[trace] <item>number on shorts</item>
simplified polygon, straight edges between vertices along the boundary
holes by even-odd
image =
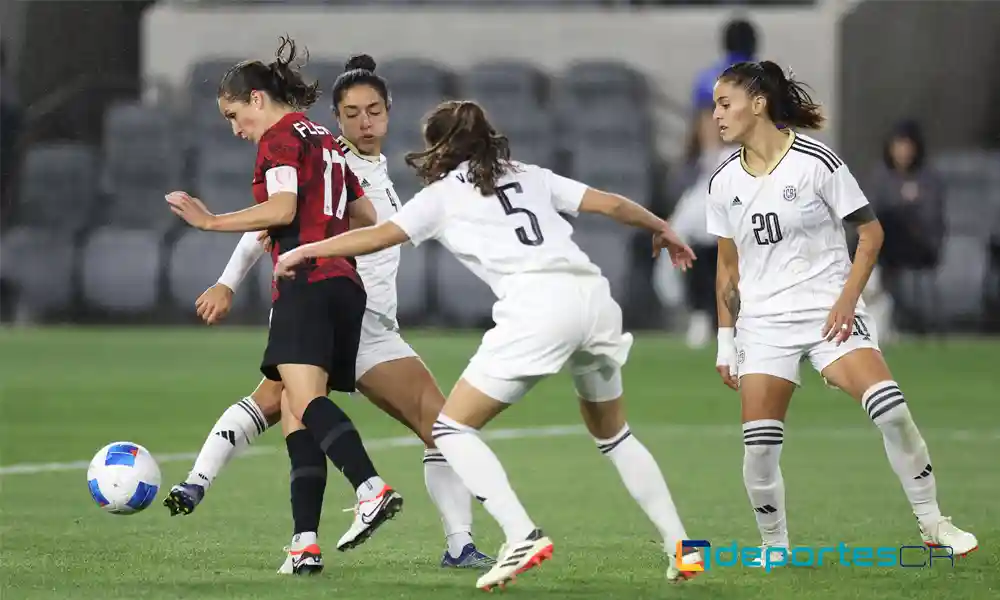
[[[754,228],[754,233],[755,239],[758,245],[768,245],[780,242],[783,238],[777,214],[773,212],[764,214],[760,213],[755,213],[751,217]]]
[[[346,162],[344,156],[334,150],[323,148],[324,170],[324,214],[328,216],[335,216],[338,220],[343,217],[347,202],[346,176],[340,190],[340,194],[335,213],[333,206],[333,169],[334,165],[340,165],[342,173],[346,173]]]
[[[502,185],[496,189],[496,194],[499,199],[504,210],[507,215],[522,214],[526,215],[529,220],[532,232],[532,236],[530,237],[525,227],[516,227],[515,233],[520,243],[530,246],[536,246],[540,245],[545,241],[536,215],[528,209],[513,206],[507,194],[507,190],[512,190],[518,194],[522,194],[522,186],[518,182]]]

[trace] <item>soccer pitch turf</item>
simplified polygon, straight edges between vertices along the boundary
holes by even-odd
[[[474,596],[476,572],[440,570],[443,541],[439,520],[424,489],[420,447],[386,439],[408,437],[408,432],[360,398],[338,398],[360,429],[383,476],[406,497],[405,510],[363,546],[343,555],[333,548],[352,516],[339,510],[354,504],[350,487],[331,471],[322,526],[326,571],[313,579],[276,576],[290,534],[287,459],[279,432],[262,436],[254,452],[228,466],[193,516],[171,518],[161,504],[165,488],[183,478],[198,447],[222,410],[254,388],[266,332],[262,329],[175,329],[0,329],[0,536],[0,598],[158,599],[195,598],[388,598],[433,599]],[[999,341],[953,341],[895,344],[885,352],[930,447],[944,513],[978,536],[981,549],[954,565],[935,562],[932,568],[818,566],[779,568],[769,573],[740,567],[716,567],[692,581],[673,586],[664,580],[665,561],[654,530],[620,484],[616,471],[581,428],[570,381],[563,375],[549,379],[487,430],[520,430],[522,437],[491,440],[528,512],[555,541],[555,559],[523,577],[506,593],[533,598],[847,599],[937,597],[983,599],[1000,597],[1000,524],[994,500],[1000,496],[1000,408],[997,403]],[[737,396],[722,386],[713,370],[714,349],[694,353],[670,338],[640,333],[625,373],[630,425],[660,462],[690,536],[720,545],[760,542],[741,479],[742,446]],[[873,547],[921,543],[904,495],[885,458],[880,435],[852,399],[824,387],[806,364],[804,384],[791,406],[782,461],[793,545]],[[146,446],[160,461],[164,483],[154,505],[131,518],[104,514],[90,499],[80,464],[43,472],[10,473],[11,465],[87,462],[104,443],[126,439]],[[407,336],[447,392],[477,346],[478,334],[410,332]],[[502,540],[497,525],[476,506],[476,539],[482,550],[494,553]]]

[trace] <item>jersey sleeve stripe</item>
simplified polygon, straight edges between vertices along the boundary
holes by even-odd
[[[796,138],[794,144],[800,144],[802,147],[817,151],[824,156],[837,168],[843,165],[843,161],[830,149],[816,142],[809,140],[805,140],[801,138]]]
[[[793,144],[791,148],[794,151],[814,157],[822,163],[832,174],[838,167],[830,159],[818,150],[804,146]]]
[[[740,153],[740,150],[737,150],[731,155],[723,161],[721,165],[715,170],[710,178],[708,185],[708,190],[711,194],[712,184],[714,180],[721,172],[725,167],[739,157]]]

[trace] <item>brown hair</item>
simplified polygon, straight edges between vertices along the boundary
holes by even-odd
[[[805,85],[786,76],[780,66],[770,61],[742,62],[730,66],[719,76],[719,80],[743,86],[747,93],[752,96],[763,96],[767,102],[767,114],[771,121],[778,125],[804,129],[821,129],[825,119],[818,104],[813,101],[805,89]]]
[[[494,195],[498,179],[511,168],[509,140],[497,131],[490,123],[484,111],[477,103],[470,101],[448,101],[441,104],[426,117],[424,127],[424,136],[427,147],[424,151],[408,153],[405,158],[407,164],[416,170],[419,177],[426,185],[440,180],[464,161],[469,161],[469,181],[484,195]]]
[[[295,42],[287,37],[280,37],[281,43],[275,54],[275,60],[267,65],[260,61],[244,61],[231,67],[223,77],[218,88],[218,97],[249,103],[251,92],[255,90],[265,92],[274,100],[296,109],[307,109],[315,103],[319,95],[319,82],[307,83],[299,72],[300,64],[294,64],[298,53]]]

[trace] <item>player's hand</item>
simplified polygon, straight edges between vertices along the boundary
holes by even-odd
[[[182,191],[176,191],[164,196],[172,212],[182,218],[189,224],[195,228],[205,230],[209,228],[212,221],[215,217],[200,200]]]
[[[693,262],[697,257],[693,251],[669,226],[665,226],[664,229],[653,235],[653,258],[659,257],[661,249],[666,249],[671,260],[673,266],[685,271],[692,266]]]
[[[307,257],[300,247],[280,255],[274,267],[274,271],[273,275],[275,280],[279,278],[294,278],[295,274],[294,269],[306,261]]]
[[[264,248],[265,252],[270,253],[273,247],[273,243],[271,239],[267,230],[263,230],[258,233],[256,240]]]
[[[833,341],[838,346],[849,339],[852,335],[856,305],[857,302],[842,296],[836,302],[830,312],[822,331],[822,335],[826,341]]]
[[[197,299],[195,304],[197,316],[210,325],[216,324],[227,316],[231,308],[233,299],[234,291],[227,286],[221,283],[217,283],[209,288]]]
[[[722,379],[723,383],[734,390],[738,390],[739,386],[739,381],[737,371],[737,349],[735,341],[735,330],[731,327],[720,327],[718,331],[718,346],[716,364],[716,369]]]

